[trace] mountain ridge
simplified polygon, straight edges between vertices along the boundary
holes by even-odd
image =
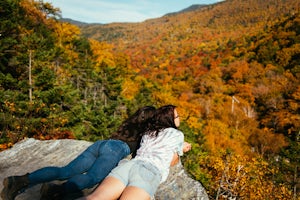
[[[64,22],[66,22],[77,26],[94,25],[100,25],[113,24],[117,23],[118,24],[122,24],[141,23],[151,19],[147,19],[141,22],[119,22],[103,23],[99,22],[91,23],[80,21],[69,18],[60,18],[59,21]],[[189,12],[202,9],[213,4],[194,4],[190,6],[181,10],[174,12],[167,13],[162,16],[163,17],[166,16],[170,16],[178,14],[183,13]],[[162,17],[157,17],[158,18],[150,18],[153,19],[157,19]]]
[[[168,13],[162,16],[169,16],[178,14],[192,11],[199,10],[208,6],[212,4],[194,4],[186,8],[179,11],[175,12]]]

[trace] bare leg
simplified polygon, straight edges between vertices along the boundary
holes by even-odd
[[[125,185],[119,180],[113,177],[108,177],[103,180],[103,181],[96,189],[95,191],[86,197],[81,198],[78,200],[94,200],[98,199],[105,200],[115,200],[119,198],[125,188]]]
[[[129,187],[126,187],[122,194],[120,198],[120,200],[150,200],[150,195],[144,190],[140,188],[132,186],[127,186]]]

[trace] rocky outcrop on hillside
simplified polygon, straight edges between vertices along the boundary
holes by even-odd
[[[0,191],[3,187],[3,179],[8,176],[15,175],[22,175],[24,174],[46,166],[61,166],[65,165],[73,159],[80,153],[88,147],[91,143],[86,141],[82,141],[69,139],[57,140],[50,140],[42,141],[29,138],[31,139],[26,139],[16,144],[10,149],[0,152]],[[181,163],[180,163],[173,167],[172,168],[168,180],[161,185],[155,196],[155,200],[193,200],[208,200],[207,193],[200,183],[189,177],[185,171]],[[37,185],[28,189],[23,193],[17,196],[15,200],[36,200],[40,198],[39,192],[41,185]],[[93,188],[84,191],[85,195],[92,191]]]

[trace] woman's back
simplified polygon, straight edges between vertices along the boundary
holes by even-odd
[[[162,182],[166,179],[169,172],[169,169],[174,153],[178,153],[178,155],[182,155],[184,153],[182,152],[183,146],[184,136],[182,132],[174,128],[166,128],[161,130],[156,137],[149,135],[144,135],[141,142],[140,147],[137,152],[135,159],[144,161],[152,164],[162,171]]]

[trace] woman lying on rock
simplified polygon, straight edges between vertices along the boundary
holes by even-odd
[[[82,191],[83,189],[90,188],[101,182],[119,162],[121,160],[130,154],[134,157],[140,143],[142,135],[146,130],[154,113],[155,108],[151,106],[147,106],[140,109],[121,124],[116,133],[113,133],[111,138],[108,140],[100,140],[94,143],[90,146],[82,153],[67,165],[63,167],[47,167],[39,169],[31,173],[26,174],[22,176],[11,176],[4,179],[3,184],[4,187],[1,193],[2,200],[14,200],[17,195],[23,192],[28,188],[38,184],[44,183],[56,180],[65,180],[67,181],[60,185],[52,184],[43,184],[41,191],[42,196],[41,199],[50,199],[52,200],[63,199],[65,195]]]
[[[143,135],[140,147],[137,151],[137,155],[132,159],[126,162],[121,162],[108,176],[93,193],[86,197],[80,198],[80,200],[112,200],[116,199],[125,200],[150,200],[154,195],[160,184],[166,180],[168,176],[170,167],[174,161],[174,158],[179,156],[191,149],[191,145],[184,142],[184,134],[176,128],[180,125],[178,113],[173,105],[169,105],[158,108],[155,112],[152,123],[146,133]]]

